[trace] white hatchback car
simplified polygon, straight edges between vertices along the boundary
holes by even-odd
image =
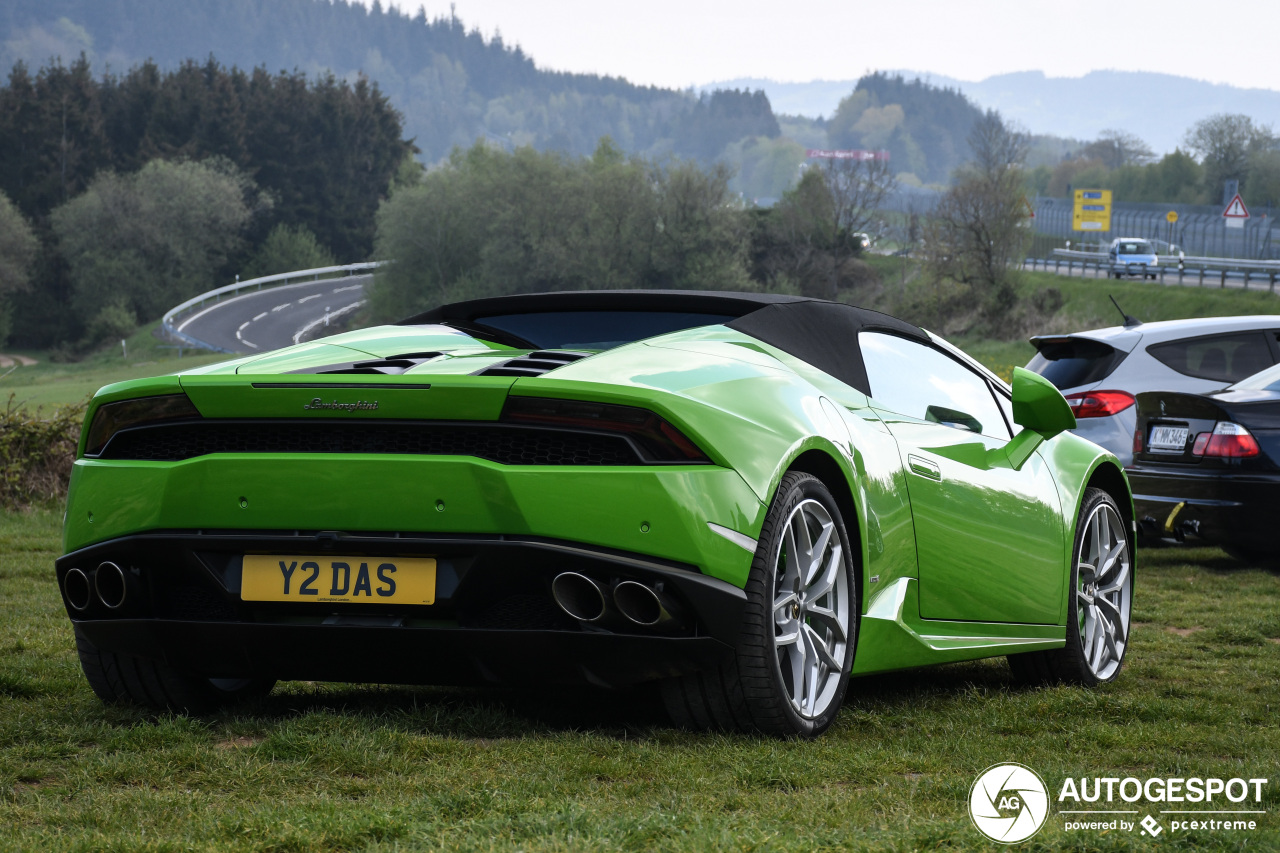
[[[1076,433],[1112,451],[1127,467],[1132,461],[1136,419],[1135,394],[1147,391],[1182,391],[1201,393],[1220,388],[1280,362],[1280,315],[1258,315],[1237,317],[1202,318],[1129,324],[1066,335],[1047,335],[1030,338],[1038,353],[1026,367],[1046,377],[1063,393],[1077,417]]]

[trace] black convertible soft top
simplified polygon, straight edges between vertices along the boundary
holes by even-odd
[[[400,325],[443,324],[466,330],[475,327],[479,318],[557,312],[662,312],[718,315],[730,318],[725,325],[790,354],[867,394],[871,393],[857,339],[858,332],[874,329],[927,343],[928,337],[920,328],[886,314],[838,302],[780,294],[674,290],[609,290],[601,291],[570,291],[493,297],[448,304],[401,321]]]

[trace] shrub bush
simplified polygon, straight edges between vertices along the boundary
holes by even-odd
[[[65,497],[85,410],[84,404],[56,407],[48,417],[42,417],[43,411],[32,412],[18,405],[12,393],[4,410],[0,411],[0,505],[7,510],[22,509],[33,505],[56,503]]]

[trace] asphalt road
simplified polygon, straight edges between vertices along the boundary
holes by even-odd
[[[253,291],[212,304],[177,321],[178,330],[198,340],[236,353],[253,353],[266,352],[322,335],[326,313],[332,318],[354,311],[364,300],[364,289],[373,277],[369,275],[354,276],[293,284]]]

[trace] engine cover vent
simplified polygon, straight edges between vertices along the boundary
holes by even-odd
[[[364,374],[398,375],[441,356],[442,352],[418,352],[392,356],[380,359],[332,364],[289,371],[293,374]]]
[[[594,354],[590,352],[584,352],[560,350],[542,350],[492,365],[474,374],[480,376],[536,377]]]

